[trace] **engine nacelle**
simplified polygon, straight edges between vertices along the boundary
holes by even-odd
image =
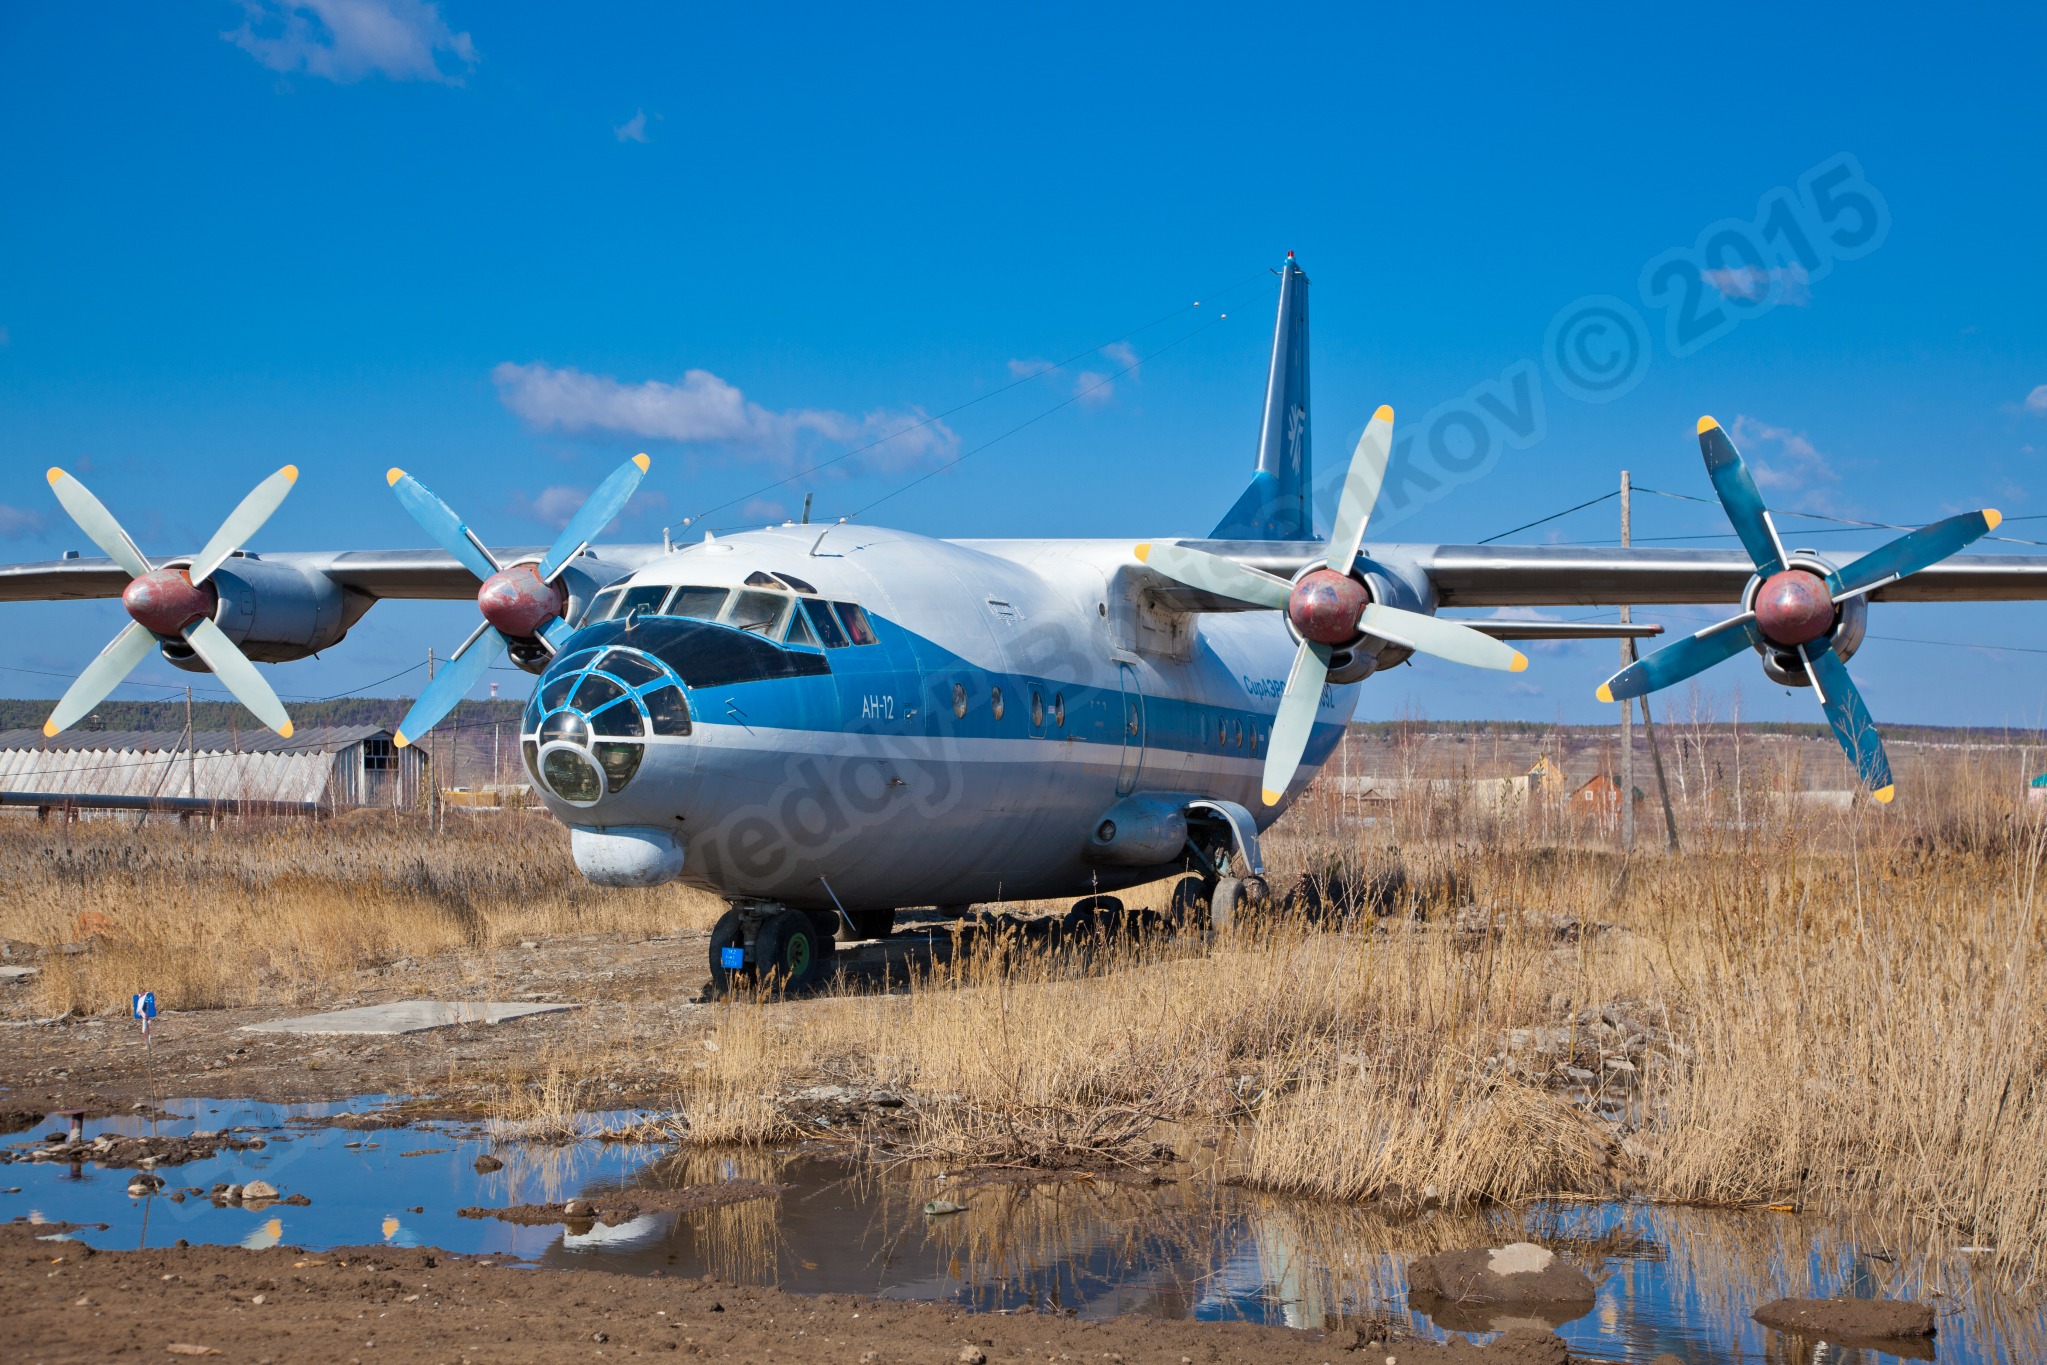
[[[323,574],[263,561],[252,555],[236,555],[216,570],[207,581],[218,597],[213,620],[251,661],[287,663],[336,645],[374,602],[371,598],[342,588]],[[188,671],[205,672],[205,667],[182,641],[174,640],[161,646],[165,660]]]
[[[1834,606],[1832,622],[1814,639],[1830,642],[1835,655],[1844,662],[1852,657],[1866,637],[1868,598],[1863,594]],[[1789,687],[1804,687],[1812,685],[1796,648],[1776,645],[1766,638],[1756,649],[1766,674],[1774,683]],[[1811,549],[1790,551],[1788,569],[1809,573],[1823,580],[1837,567]],[[1746,585],[1742,599],[1743,610],[1756,611],[1759,597],[1769,579],[1757,574]]]
[[[1340,598],[1354,612],[1370,602],[1406,610],[1426,611],[1428,606],[1404,579],[1370,561],[1360,559],[1349,576],[1348,591],[1312,591],[1335,575],[1323,565],[1311,565],[1296,577],[1295,601],[1283,615],[1294,639],[1299,642],[1305,633],[1297,616],[1313,621],[1308,609],[1326,603],[1333,607]],[[1333,647],[1327,682],[1338,685],[1359,682],[1380,669],[1394,666],[1410,658],[1412,651],[1353,629],[1343,640],[1322,639]],[[1362,602],[1357,600],[1357,590],[1362,589]]]

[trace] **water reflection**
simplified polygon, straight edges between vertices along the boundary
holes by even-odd
[[[260,1211],[126,1195],[126,1172],[10,1164],[0,1213],[110,1224],[80,1235],[100,1246],[162,1245],[175,1239],[250,1246],[430,1245],[554,1265],[768,1283],[802,1293],[843,1292],[943,1301],[982,1311],[1032,1307],[1093,1318],[1132,1313],[1171,1318],[1242,1319],[1311,1328],[1387,1319],[1431,1335],[1501,1329],[1502,1318],[1428,1318],[1406,1302],[1404,1265],[1417,1254],[1530,1239],[1550,1247],[1593,1277],[1598,1294],[1591,1312],[1557,1327],[1580,1354],[1638,1362],[1668,1351],[1693,1365],[1732,1361],[1854,1365],[1933,1357],[1930,1346],[1845,1349],[1768,1333],[1748,1315],[1780,1295],[1912,1296],[1934,1302],[1942,1314],[1937,1358],[1950,1363],[2047,1359],[2047,1322],[2038,1299],[2013,1293],[1959,1255],[1888,1229],[1775,1214],[1569,1203],[1390,1222],[1365,1210],[1255,1194],[1200,1175],[1157,1186],[1014,1172],[989,1183],[965,1183],[934,1167],[874,1168],[828,1150],[667,1152],[629,1145],[493,1148],[484,1135],[460,1129],[359,1131],[322,1125],[334,1110],[189,1104],[165,1132],[247,1125],[272,1128],[270,1146],[163,1171],[172,1188],[263,1178],[314,1203]],[[639,1205],[613,1224],[587,1220],[530,1227],[458,1216],[462,1207],[561,1202],[571,1196]],[[684,1196],[740,1181],[782,1187],[773,1196],[676,1211]],[[939,1196],[964,1207],[957,1215],[927,1216],[925,1203]],[[480,1174],[472,1163],[488,1148],[506,1165]]]

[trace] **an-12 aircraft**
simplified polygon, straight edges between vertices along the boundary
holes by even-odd
[[[713,977],[777,973],[798,985],[824,970],[836,936],[884,933],[899,908],[1108,894],[1186,871],[1175,905],[1222,916],[1264,893],[1258,839],[1333,751],[1369,676],[1419,653],[1510,672],[1527,662],[1507,641],[1656,634],[1656,627],[1441,617],[1440,609],[1739,602],[1735,616],[1627,667],[1599,689],[1602,699],[1627,701],[1750,649],[1773,682],[1809,686],[1875,801],[1895,791],[1881,740],[1843,664],[1862,641],[1869,602],[2047,597],[2047,557],[1953,556],[1998,523],[1994,510],[1951,517],[1842,564],[1784,545],[1728,435],[1708,417],[1697,428],[1709,474],[1744,548],[1734,551],[1377,543],[1365,539],[1391,447],[1394,412],[1380,406],[1356,447],[1328,537],[1316,535],[1310,493],[1307,278],[1290,253],[1283,271],[1255,473],[1207,539],[956,541],[862,524],[790,524],[677,545],[598,542],[649,468],[637,455],[603,483],[550,547],[492,547],[423,484],[394,468],[388,482],[436,550],[249,553],[240,548],[292,488],[290,466],[258,485],[201,552],[150,561],[77,479],[49,470],[54,495],[107,557],[0,566],[0,601],[121,596],[132,620],[54,708],[51,735],[86,715],[152,649],[180,667],[210,671],[268,725],[289,736],[287,712],[251,661],[285,662],[334,646],[380,598],[476,599],[482,619],[401,722],[400,741],[419,740],[505,655],[539,677],[521,726],[521,750],[537,796],[570,831],[578,869],[604,886],[650,886],[678,878],[719,893],[733,906],[712,938]]]

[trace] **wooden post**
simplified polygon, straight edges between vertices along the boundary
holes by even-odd
[[[1623,848],[1632,850],[1635,840],[1633,757],[1633,706],[1623,702],[1620,720],[1620,824]],[[1620,475],[1620,543],[1623,548],[1629,547],[1631,540],[1631,488],[1629,471],[1623,470]],[[1621,667],[1626,667],[1633,659],[1632,640],[1623,638],[1620,643]],[[1624,603],[1619,609],[1621,624],[1631,623],[1631,608]]]

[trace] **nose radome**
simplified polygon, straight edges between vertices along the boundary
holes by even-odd
[[[562,617],[564,600],[558,589],[543,580],[533,564],[518,564],[494,573],[480,585],[477,596],[480,611],[491,625],[505,635],[517,638],[530,638],[539,634],[549,621]]]
[[[1754,605],[1757,626],[1764,636],[1775,643],[1787,646],[1803,645],[1821,637],[1833,626],[1835,609],[1825,582],[1815,574],[1801,569],[1789,569],[1772,576],[1759,588]]]
[[[1289,618],[1302,638],[1328,645],[1344,645],[1356,635],[1360,615],[1370,600],[1365,588],[1349,576],[1324,568],[1306,575],[1295,585],[1287,607]]]
[[[156,636],[176,636],[194,622],[212,615],[218,601],[211,584],[194,585],[185,569],[165,568],[135,577],[123,590],[122,601],[131,618]]]

